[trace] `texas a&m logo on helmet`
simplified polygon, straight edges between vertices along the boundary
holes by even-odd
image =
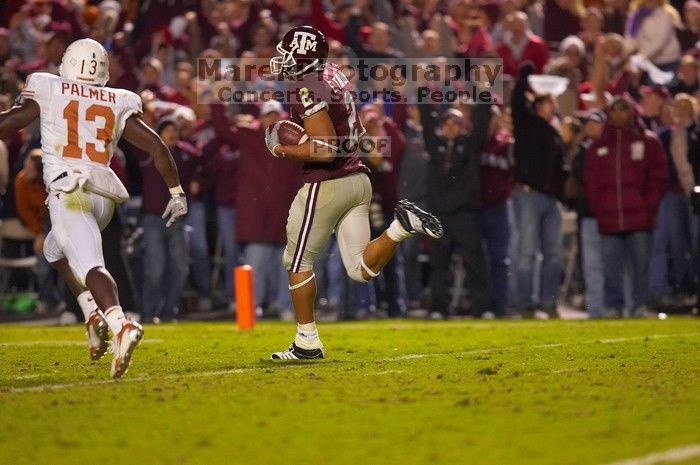
[[[281,74],[285,77],[294,78],[309,72],[322,69],[325,64],[328,54],[328,44],[324,35],[314,27],[308,26],[298,26],[289,30],[278,44],[276,48],[280,55],[271,58],[270,63],[271,72],[277,75]]]

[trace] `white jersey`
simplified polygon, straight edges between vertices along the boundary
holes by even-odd
[[[130,91],[84,84],[47,73],[34,73],[27,78],[26,85],[21,94],[24,98],[36,101],[40,108],[40,125],[44,170],[44,181],[47,186],[63,172],[78,165],[91,169],[101,169],[108,170],[111,159],[129,116],[142,113],[141,98]]]

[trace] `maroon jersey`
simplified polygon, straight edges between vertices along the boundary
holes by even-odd
[[[365,130],[359,119],[355,103],[355,94],[351,84],[337,66],[327,63],[324,70],[306,74],[296,81],[288,81],[288,91],[290,102],[290,120],[303,126],[303,119],[323,110],[327,110],[335,129],[337,140],[327,142],[339,147],[337,156],[331,163],[307,162],[303,164],[303,182],[308,183],[340,178],[360,171],[369,173],[369,169],[361,162],[357,152],[357,145]]]

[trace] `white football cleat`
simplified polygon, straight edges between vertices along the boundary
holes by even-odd
[[[143,336],[143,329],[141,325],[131,320],[126,320],[118,334],[113,337],[113,359],[111,369],[111,377],[116,379],[122,377],[128,370],[132,353],[139,343]]]
[[[99,309],[95,309],[91,313],[88,319],[85,323],[90,355],[92,360],[98,360],[102,358],[108,350],[109,338],[109,329],[103,314]]]

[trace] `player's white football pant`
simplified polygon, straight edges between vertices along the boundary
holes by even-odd
[[[52,228],[46,238],[44,245],[44,253],[48,262],[52,263],[66,257],[71,268],[80,282],[84,285],[86,276],[89,270],[96,267],[104,266],[101,231],[109,222],[113,214],[115,205],[113,201],[93,193],[78,188],[69,193],[58,191],[51,191],[48,196],[48,204]]]

